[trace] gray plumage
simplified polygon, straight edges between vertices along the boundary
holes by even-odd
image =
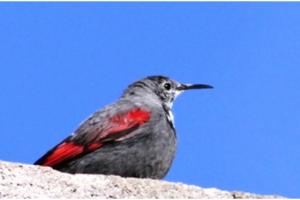
[[[178,94],[185,90],[190,89],[212,88],[211,86],[202,84],[196,84],[192,85],[182,84],[163,76],[151,76],[135,82],[128,87],[118,101],[96,112],[80,125],[78,129],[71,135],[41,158],[34,164],[44,165],[48,165],[60,171],[71,173],[108,174],[119,175],[125,177],[135,177],[160,179],[164,177],[170,168],[176,152],[176,132],[174,126],[173,115],[171,111],[172,104]],[[66,159],[54,164],[50,164],[49,158],[65,143],[70,143],[78,148],[82,146],[82,152],[75,156]],[[131,117],[124,117],[123,113],[128,113],[137,108],[142,109],[145,114],[150,113],[150,118],[143,123],[128,122],[128,120],[135,119],[138,121],[141,117],[139,115]],[[90,145],[95,143],[100,145],[98,149],[89,150]],[[122,128],[124,122],[128,128]],[[116,134],[113,130],[119,130]]]

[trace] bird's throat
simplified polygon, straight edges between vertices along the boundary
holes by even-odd
[[[173,129],[175,128],[174,121],[174,116],[170,108],[171,107],[169,107],[165,105],[163,105],[163,108],[165,112],[166,116],[166,118],[168,122]]]

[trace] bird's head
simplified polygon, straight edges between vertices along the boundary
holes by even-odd
[[[137,91],[141,91],[145,93],[145,98],[147,98],[146,92],[147,93],[151,93],[158,97],[161,102],[170,109],[172,109],[171,108],[176,97],[184,91],[192,89],[206,89],[213,88],[212,86],[205,84],[183,84],[164,76],[149,76],[141,80],[137,81],[130,85],[127,91],[126,90],[127,95],[128,93],[135,94],[135,90]]]

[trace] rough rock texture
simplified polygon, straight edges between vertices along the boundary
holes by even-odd
[[[146,179],[124,178],[117,176],[93,175],[86,175],[80,174],[72,175],[59,172],[48,167],[43,167],[16,163],[4,162],[0,162],[0,198],[85,198],[157,198],[225,198],[229,199],[236,198],[277,198],[280,196],[266,196],[240,192],[229,192],[211,188],[205,189],[195,186],[156,180]]]

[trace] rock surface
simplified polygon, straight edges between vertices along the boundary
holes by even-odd
[[[125,178],[117,176],[93,175],[86,175],[80,174],[72,175],[59,172],[48,167],[43,167],[17,163],[13,163],[1,161],[0,164],[0,198],[85,198],[157,198],[225,198],[229,199],[238,198],[281,198],[278,196],[267,196],[248,193],[223,191],[212,188],[205,189],[195,186],[178,183],[173,183],[165,181],[147,179]]]

